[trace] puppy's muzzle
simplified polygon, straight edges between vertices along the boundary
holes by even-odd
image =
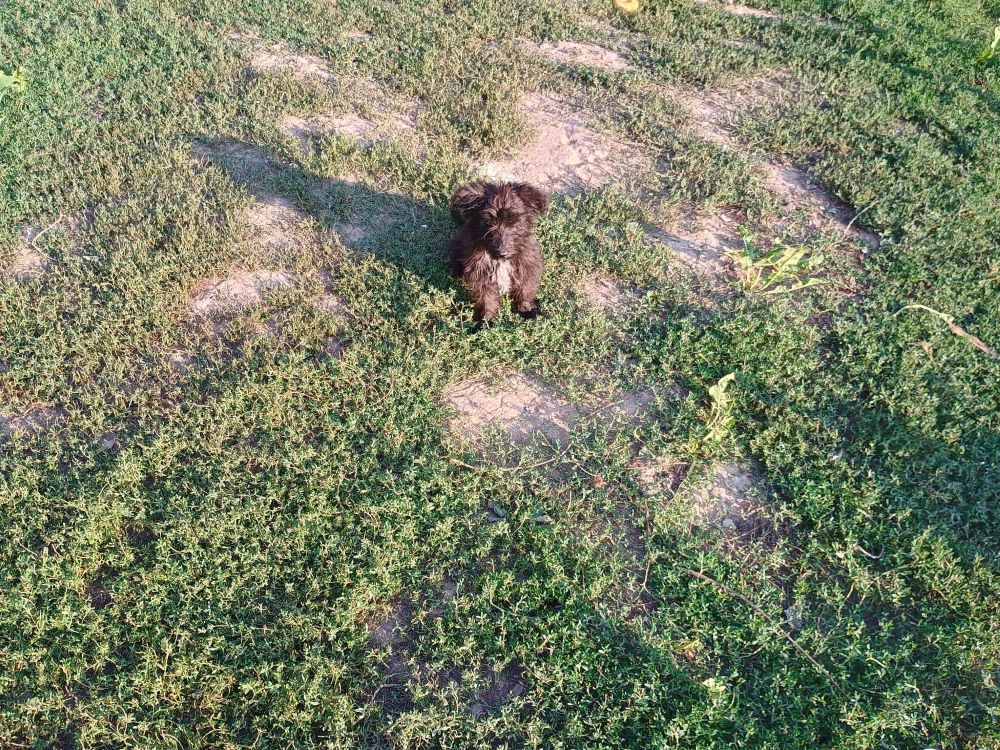
[[[510,243],[505,241],[504,233],[502,229],[494,229],[487,237],[486,248],[489,255],[494,259],[505,260],[511,258],[514,254],[514,248]]]
[[[501,240],[491,238],[487,244],[487,251],[490,256],[495,259],[504,260],[511,258],[514,254],[514,248]]]

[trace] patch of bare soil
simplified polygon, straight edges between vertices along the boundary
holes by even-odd
[[[445,578],[442,582],[440,587],[436,593],[429,601],[429,606],[427,611],[426,620],[431,621],[439,619],[443,616],[448,605],[456,596],[458,592],[458,582],[449,578]]]
[[[409,638],[409,631],[412,626],[413,608],[407,601],[401,601],[395,605],[387,618],[380,622],[373,625],[370,631],[370,645],[377,648],[396,647],[405,643]]]
[[[386,192],[374,193],[364,185],[350,186],[346,182],[341,185],[345,189],[344,202],[350,209],[347,217],[334,222],[334,228],[341,243],[349,249],[360,252],[378,252],[381,242],[397,242],[403,237],[416,242],[423,241],[420,235],[428,229],[425,209],[404,197]]]
[[[303,150],[308,146],[310,139],[335,133],[349,137],[363,143],[369,142],[368,137],[376,128],[375,123],[359,115],[352,113],[347,113],[336,116],[315,115],[310,117],[286,116],[282,122],[282,129],[287,133],[298,140]]]
[[[803,171],[797,168],[783,165],[772,159],[765,161],[767,186],[779,197],[785,209],[786,215],[801,216],[813,230],[821,230],[833,224],[839,226],[847,236],[863,241],[872,249],[878,249],[880,242],[879,236],[854,224],[857,211],[836,196]]]
[[[363,146],[369,146],[378,141],[388,139],[400,133],[413,131],[417,125],[415,115],[395,112],[383,112],[374,120],[353,111],[335,115],[319,114],[305,117],[289,116],[282,121],[282,130],[297,139],[302,150],[306,150],[313,139],[324,137],[335,133],[353,139]]]
[[[696,0],[704,5],[711,5],[720,7],[733,15],[753,17],[772,20],[780,20],[781,16],[775,12],[750,6],[742,3],[727,1],[720,3],[715,0]]]
[[[686,463],[678,461],[668,456],[661,456],[653,458],[638,458],[632,462],[631,467],[636,473],[636,478],[644,494],[651,498],[669,499],[674,495],[687,475],[688,467]]]
[[[606,416],[610,420],[626,426],[633,426],[641,422],[644,418],[656,404],[657,394],[650,388],[643,388],[638,390],[624,393],[598,408],[595,413]]]
[[[622,179],[649,168],[653,159],[652,154],[634,144],[626,143],[609,134],[598,132],[587,125],[582,115],[567,104],[554,98],[533,94],[525,97],[521,106],[522,112],[535,131],[535,138],[529,145],[504,160],[481,165],[479,172],[485,178],[528,181],[556,192],[575,194]]]
[[[288,166],[270,158],[258,147],[231,139],[222,139],[217,141],[196,143],[191,147],[195,156],[217,165],[235,182],[245,186],[255,197],[246,217],[246,224],[265,246],[283,246],[302,250],[317,240],[325,225],[330,223],[343,244],[354,251],[377,251],[377,242],[388,234],[406,233],[412,237],[427,229],[426,209],[410,199],[375,188],[348,174],[334,179],[317,179],[309,186],[311,202],[339,206],[348,216],[321,214],[317,223],[299,209],[294,201],[271,193],[261,188]]]
[[[246,210],[246,224],[254,235],[254,239],[265,247],[300,247],[307,241],[308,219],[302,212],[297,209],[292,201],[284,197],[258,191],[256,199]]]
[[[648,233],[650,238],[664,243],[671,249],[675,257],[695,272],[710,277],[724,276],[730,270],[729,252],[742,247],[742,241],[737,230],[739,224],[734,217],[724,212],[713,215],[700,217],[693,220],[689,218],[668,227],[651,227]]]
[[[353,139],[363,146],[415,131],[420,107],[418,100],[394,90],[388,89],[372,79],[341,72],[337,78],[337,88],[346,100],[342,109],[335,111],[304,113],[285,117],[282,123],[282,129],[298,141],[302,150],[307,152],[313,140],[334,134]]]
[[[413,608],[409,602],[404,600],[397,603],[389,614],[387,618],[380,622],[372,625],[369,632],[369,648],[374,651],[388,651],[381,665],[385,682],[374,691],[370,698],[373,703],[377,703],[386,711],[396,713],[407,710],[413,702],[408,686],[413,676],[406,659],[406,654],[410,648]]]
[[[731,127],[734,93],[715,89],[699,90],[686,87],[677,87],[669,91],[671,98],[689,115],[691,127],[699,137],[728,149],[734,148],[737,143],[735,135]]]
[[[523,374],[515,373],[494,384],[485,379],[455,382],[445,391],[444,404],[459,413],[447,426],[455,436],[464,441],[477,440],[487,429],[503,429],[516,443],[525,443],[537,434],[562,447],[568,443],[570,430],[580,416],[580,409],[564,400],[555,390]]]
[[[556,390],[523,373],[514,373],[496,380],[486,378],[454,382],[446,390],[443,400],[444,405],[457,413],[448,423],[448,429],[459,442],[468,444],[478,442],[488,430],[501,430],[516,443],[522,445],[539,436],[562,449],[569,444],[570,434],[578,422],[590,416],[599,416],[605,423],[612,423],[621,428],[637,424],[655,405],[656,395],[650,388],[623,393],[590,409],[570,403]]]
[[[44,252],[37,247],[35,241],[44,231],[40,228],[26,226],[22,228],[20,238],[16,245],[12,262],[5,270],[5,274],[18,281],[22,281],[38,277],[43,273],[48,262],[48,258]]]
[[[763,50],[764,46],[759,42],[755,40],[748,39],[741,37],[727,39],[722,42],[725,46],[736,49],[751,50]]]
[[[342,244],[346,247],[354,249],[362,249],[368,245],[378,222],[372,223],[365,219],[361,219],[356,221],[352,220],[339,221],[335,226],[336,233]]]
[[[626,564],[626,576],[611,592],[611,599],[628,621],[648,615],[656,609],[656,601],[647,588],[647,567],[649,563],[649,550],[644,530],[631,521],[625,519],[626,513],[625,508],[620,508],[618,515],[613,524],[616,553]]]
[[[767,494],[763,481],[748,467],[735,463],[721,463],[712,468],[704,482],[692,490],[689,497],[696,525],[717,529],[731,542],[750,542],[765,536],[774,529],[765,513]]]
[[[182,377],[191,373],[195,367],[195,361],[193,356],[183,351],[174,351],[169,354],[167,358],[167,365],[172,373],[177,376]]]
[[[382,222],[369,220],[373,217],[368,217],[355,220],[347,220],[336,223],[335,228],[338,238],[344,246],[353,249],[362,249],[368,246],[377,226]]]
[[[324,312],[333,315],[338,315],[342,316],[348,314],[349,307],[346,301],[341,297],[332,293],[325,293],[318,298],[316,302],[316,307]]]
[[[192,144],[192,153],[197,159],[217,165],[234,181],[246,187],[255,198],[246,209],[244,223],[251,235],[251,239],[264,248],[304,248],[315,238],[314,229],[308,217],[289,198],[271,193],[261,187],[275,172],[279,166],[258,147],[235,139],[221,139],[209,142],[196,142]]]
[[[616,51],[590,43],[569,41],[547,42],[534,42],[525,39],[523,44],[525,48],[557,63],[595,67],[613,71],[623,71],[633,68],[621,53]]]
[[[232,139],[219,139],[191,144],[194,155],[217,165],[235,182],[244,186],[255,196],[245,210],[243,225],[247,237],[256,248],[275,252],[253,253],[259,259],[249,265],[281,266],[289,256],[300,257],[316,249],[324,231],[319,223],[302,211],[294,200],[262,188],[273,178],[284,165],[269,158],[259,147]],[[225,276],[202,280],[193,290],[188,301],[188,312],[194,320],[214,319],[215,332],[221,334],[230,314],[263,304],[267,293],[295,287],[306,278],[297,278],[287,269],[265,269],[256,270],[237,269]],[[318,271],[317,275],[324,280],[324,291],[308,302],[318,310],[333,315],[344,315],[348,310],[346,302],[330,290],[328,274]],[[261,336],[288,344],[282,333],[286,320],[278,315],[256,326]],[[330,356],[341,356],[349,342],[331,335],[323,348]],[[175,374],[183,376],[191,369],[190,364],[180,359],[168,363]],[[317,197],[336,181],[325,181],[323,187],[311,187]],[[342,180],[335,183],[342,188],[353,188],[351,180]],[[178,352],[180,358],[188,356]]]
[[[243,48],[249,48],[248,65],[255,71],[263,73],[287,71],[297,80],[329,80],[335,77],[335,73],[329,68],[327,63],[316,56],[298,53],[281,44],[268,44],[260,41],[256,34],[234,31],[227,36],[229,40]]]
[[[578,286],[578,291],[591,307],[613,316],[625,315],[639,296],[636,289],[625,283],[604,274],[600,274],[583,279]]]
[[[775,12],[746,5],[739,3],[726,3],[726,10],[734,15],[745,16],[749,16],[774,20],[781,20],[781,15]]]
[[[58,428],[65,418],[66,414],[64,410],[50,405],[40,404],[22,413],[0,412],[0,437],[25,436],[34,436],[46,433]]]
[[[85,227],[89,219],[87,215],[69,216],[60,216],[46,227],[37,227],[24,225],[20,226],[20,236],[15,240],[11,262],[4,268],[0,268],[0,277],[8,277],[20,282],[39,277],[45,272],[51,261],[51,257],[45,250],[41,241],[43,237],[64,252],[71,250],[75,252],[81,250],[77,233]]]
[[[100,610],[111,605],[113,600],[111,594],[101,580],[97,579],[88,583],[84,592],[87,599],[95,610]]]
[[[515,663],[510,663],[498,673],[491,671],[488,675],[492,682],[486,690],[480,693],[477,700],[469,705],[469,711],[475,718],[481,718],[499,709],[505,704],[514,699],[521,696],[527,689],[527,682],[524,667]]]
[[[267,292],[294,287],[293,275],[286,271],[261,270],[255,271],[237,270],[223,278],[211,279],[201,283],[192,296],[189,306],[192,316],[198,318],[210,317],[261,305]]]

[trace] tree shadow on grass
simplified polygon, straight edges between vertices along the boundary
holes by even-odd
[[[333,233],[345,247],[361,256],[370,255],[389,262],[434,288],[444,291],[455,289],[446,264],[446,245],[452,229],[448,208],[425,203],[393,192],[381,190],[351,178],[327,178],[316,175],[299,165],[269,153],[260,147],[241,140],[229,138],[202,138],[194,141],[195,154],[221,169],[234,183],[247,189],[264,209],[275,209],[314,220],[323,230]]]

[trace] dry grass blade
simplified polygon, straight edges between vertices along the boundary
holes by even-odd
[[[954,334],[964,339],[976,348],[993,357],[1000,357],[1000,353],[978,337],[974,336],[961,326],[957,324],[952,316],[943,313],[927,306],[919,304],[912,304],[904,307],[899,310],[896,315],[908,309],[919,309],[929,312],[939,318],[947,324],[949,330]]]
[[[965,339],[974,346],[984,352],[994,357],[1000,357],[1000,353],[991,347],[982,340],[970,333],[956,323],[949,321],[947,326],[951,332]]]

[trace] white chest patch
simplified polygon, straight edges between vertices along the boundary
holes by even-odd
[[[509,261],[501,261],[497,263],[495,274],[499,292],[502,296],[510,293],[512,282],[512,267]]]

